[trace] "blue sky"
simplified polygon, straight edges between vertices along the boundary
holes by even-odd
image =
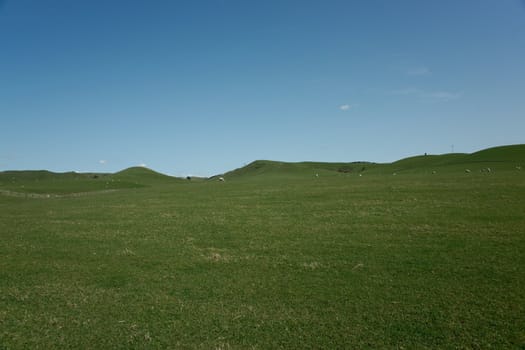
[[[164,173],[174,175],[212,175],[236,168],[257,159],[388,162],[421,153],[471,152],[496,145],[525,143],[525,2],[517,0],[364,0],[360,1],[216,0],[181,1],[157,0],[0,0],[0,169],[46,169],[54,171],[94,171],[111,172],[141,164]]]

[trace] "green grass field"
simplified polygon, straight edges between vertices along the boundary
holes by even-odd
[[[413,157],[390,164],[356,163],[287,163],[260,161],[223,175],[227,181],[186,181],[135,167],[116,174],[55,174],[44,172],[0,172],[0,349],[379,349],[525,349],[525,171],[518,168],[525,164],[525,145],[493,148],[469,155],[461,154]]]

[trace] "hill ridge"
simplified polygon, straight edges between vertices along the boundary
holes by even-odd
[[[336,162],[303,161],[291,162],[262,159],[255,160],[244,166],[206,178],[212,180],[218,177],[239,178],[249,176],[271,175],[276,176],[294,176],[307,173],[309,177],[313,174],[358,174],[363,173],[382,174],[421,171],[433,171],[437,169],[460,170],[466,167],[497,167],[505,166],[510,169],[519,168],[525,164],[525,144],[512,144],[492,147],[469,153],[421,154],[408,157],[389,163],[378,163],[366,161]],[[160,182],[166,180],[183,180],[182,178],[167,175],[146,167],[138,166],[133,166],[113,173],[83,172],[55,172],[47,170],[10,170],[0,171],[0,185],[11,182],[14,178],[19,181],[39,181],[48,179],[65,180],[71,181],[75,180],[98,179],[116,180],[122,183],[131,183],[134,187],[139,185],[143,182]]]
[[[242,167],[215,176],[231,178],[238,178],[246,176],[256,176],[281,173],[283,175],[309,170],[309,177],[313,173],[317,176],[321,173],[329,172],[333,174],[341,173],[345,174],[360,173],[385,174],[392,173],[421,171],[434,172],[438,170],[458,171],[474,165],[480,167],[481,170],[504,165],[509,169],[520,168],[525,162],[525,144],[515,144],[492,147],[471,153],[421,154],[400,159],[390,163],[379,163],[364,161],[340,162],[324,162],[308,161],[288,162],[268,160],[256,160]]]

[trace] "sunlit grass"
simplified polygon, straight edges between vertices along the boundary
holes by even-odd
[[[183,182],[74,197],[42,198],[0,197],[0,344],[6,349],[31,348],[189,348],[218,349],[243,348],[519,348],[525,346],[525,287],[525,254],[525,182],[521,172],[502,172],[488,176],[482,174],[381,176],[344,176],[274,180],[194,183]]]

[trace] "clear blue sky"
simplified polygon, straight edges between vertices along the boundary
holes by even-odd
[[[516,0],[347,0],[343,1],[321,0],[195,0],[0,0],[0,169],[46,169],[54,171],[115,171],[140,164],[170,175],[212,175],[236,168],[257,159],[388,162],[424,152],[435,154],[454,152],[471,152],[496,145],[525,143],[525,1]]]

